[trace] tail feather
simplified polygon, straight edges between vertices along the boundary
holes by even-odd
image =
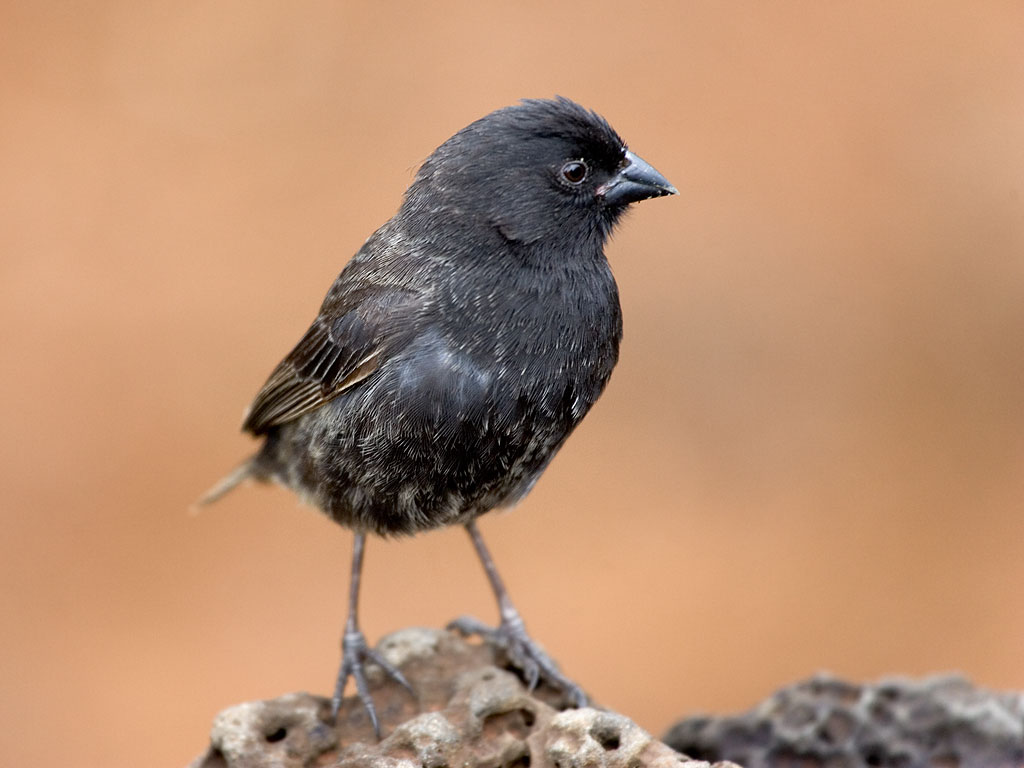
[[[245,461],[203,494],[194,504],[195,508],[206,506],[217,501],[247,479],[255,476],[254,467],[254,457]]]

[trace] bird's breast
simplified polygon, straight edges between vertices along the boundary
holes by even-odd
[[[454,365],[489,377],[495,392],[548,401],[553,397],[563,398],[567,389],[588,407],[601,391],[616,362],[622,328],[617,289],[604,258],[585,268],[561,268],[523,274],[495,276],[490,282],[480,281],[490,289],[462,295],[454,292],[443,300],[438,325]]]

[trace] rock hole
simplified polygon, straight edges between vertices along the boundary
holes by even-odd
[[[266,742],[275,743],[284,740],[287,736],[287,729],[283,727],[280,727],[272,732],[265,735]]]
[[[620,746],[620,735],[617,729],[612,726],[604,724],[596,724],[591,730],[590,735],[607,751],[612,751],[617,750]]]
[[[518,756],[506,764],[504,768],[530,768],[531,762],[531,756],[528,751]]]
[[[885,765],[885,758],[884,749],[880,746],[871,745],[865,748],[863,754],[864,761],[868,766],[879,767]]]
[[[509,733],[520,739],[525,739],[528,735],[536,720],[536,715],[530,710],[523,707],[505,712],[501,712],[490,715],[485,718],[483,724],[483,732],[490,737],[494,737],[500,734]]]

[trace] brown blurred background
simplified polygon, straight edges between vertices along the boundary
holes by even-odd
[[[8,765],[180,766],[203,749],[211,717],[225,705],[300,689],[327,694],[337,667],[351,537],[277,488],[246,488],[196,517],[187,505],[254,447],[238,430],[242,411],[271,369],[305,330],[331,280],[368,235],[393,213],[415,168],[433,148],[468,121],[524,96],[568,95],[603,113],[639,152],[678,186],[680,197],[639,205],[608,248],[623,299],[627,337],[609,391],[527,500],[513,513],[484,520],[483,529],[531,630],[596,698],[658,733],[682,713],[743,710],[777,687],[824,668],[855,679],[959,669],[987,687],[1024,689],[1024,6],[1017,2],[744,2],[421,4],[122,2],[2,4],[0,13],[0,322],[4,347],[0,565],[1,753]],[[399,542],[370,542],[363,596],[363,625],[371,638],[410,624],[439,626],[461,612],[496,619],[487,584],[462,531],[450,530]]]

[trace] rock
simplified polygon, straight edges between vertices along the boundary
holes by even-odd
[[[542,684],[531,694],[505,660],[489,645],[472,644],[453,632],[410,628],[384,637],[376,649],[400,669],[413,687],[412,695],[371,664],[366,671],[385,737],[378,743],[358,697],[344,699],[336,724],[331,722],[329,699],[298,692],[267,701],[242,703],[224,711],[215,718],[209,750],[191,764],[191,768],[304,768],[327,766],[339,768],[441,768],[453,767],[522,768],[709,768],[707,763],[687,760],[623,716],[593,708],[571,709],[561,693]]]
[[[851,684],[824,674],[781,690],[749,712],[736,716],[687,718],[671,728],[664,741],[681,752],[712,760],[731,759],[748,768],[943,768],[1020,768],[1024,763],[1024,694],[986,692],[960,677],[944,676],[921,680],[891,679],[872,685]]]
[[[303,693],[293,693],[270,701],[248,702],[231,707],[216,716],[211,732],[211,749],[204,758],[192,764],[210,768],[225,766],[279,766],[286,768],[310,765],[309,756],[315,757],[337,748],[338,741],[336,733],[325,721],[330,715],[330,701]]]

